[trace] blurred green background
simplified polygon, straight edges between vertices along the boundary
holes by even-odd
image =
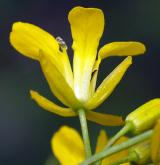
[[[77,118],[63,118],[47,112],[38,107],[30,98],[29,93],[29,89],[34,89],[55,102],[61,104],[52,94],[49,89],[47,83],[42,74],[40,67],[38,63],[22,56],[11,47],[8,37],[13,22],[20,21],[32,23],[43,28],[55,36],[61,36],[66,42],[69,48],[69,52],[71,59],[73,53],[70,47],[72,43],[69,24],[67,20],[67,14],[74,6],[95,7],[102,9],[105,15],[106,23],[104,34],[99,46],[112,41],[129,41],[134,40],[143,42],[147,48],[145,55],[135,57],[132,65],[119,85],[107,101],[96,110],[96,111],[122,115],[123,117],[137,107],[150,99],[160,96],[160,78],[159,74],[160,66],[160,0],[125,0],[121,1],[115,0],[90,0],[86,1],[64,0],[0,0],[0,87],[0,165],[43,165],[48,157],[51,153],[50,144],[50,140],[54,132],[61,126],[65,124],[80,130],[79,122]],[[106,76],[123,58],[113,57],[103,61],[100,70],[99,79],[99,84]],[[92,144],[94,144],[99,131],[102,127],[93,123],[89,123],[89,128],[92,139]],[[111,135],[119,128],[104,128]]]

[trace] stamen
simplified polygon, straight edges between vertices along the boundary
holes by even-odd
[[[56,39],[60,47],[60,49],[61,51],[64,47],[67,51],[68,48],[64,40],[59,36],[57,37],[56,38]]]

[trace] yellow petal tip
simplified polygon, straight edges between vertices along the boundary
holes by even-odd
[[[23,23],[19,21],[20,22],[14,22],[12,26],[12,29],[11,33],[16,30],[19,25],[23,24]]]
[[[81,6],[77,6],[72,9],[70,11],[68,15],[68,17],[69,19],[71,15],[72,17],[72,13],[73,14],[80,11],[96,11],[102,14],[103,14],[103,11],[101,9],[95,8],[89,7],[91,8],[86,8]]]
[[[29,92],[32,99],[34,99],[35,95],[37,95],[37,92],[33,90],[30,90]]]
[[[114,42],[104,45],[100,50],[98,54],[102,59],[106,58],[110,56],[134,56],[144,54],[146,50],[146,48],[144,44],[140,42],[132,41],[128,41],[130,42]]]
[[[129,55],[126,59],[127,62],[128,60],[128,64],[131,65],[132,63],[132,57],[130,56]]]
[[[55,53],[59,48],[59,46],[55,38],[47,32],[41,28],[32,24],[24,22],[14,22],[12,26],[12,30],[9,37],[11,45],[20,53],[25,56],[26,56],[35,60],[38,60],[39,58],[39,49],[40,49],[44,50],[46,54],[53,54],[53,50]]]
[[[142,48],[142,54],[146,52],[146,48],[144,44],[142,43],[140,43]]]

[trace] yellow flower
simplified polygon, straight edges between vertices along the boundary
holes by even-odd
[[[54,134],[52,138],[51,143],[52,150],[54,154],[61,164],[62,165],[77,165],[85,159],[85,154],[83,142],[80,135],[79,134],[76,130],[72,128],[67,126],[63,126]],[[96,153],[104,149],[108,141],[108,138],[106,132],[103,130],[101,130],[98,137],[97,142],[96,149]],[[107,165],[112,162],[122,158],[128,155],[128,150],[124,150],[103,159],[101,165]],[[129,138],[125,137],[121,137],[116,143],[117,144],[121,143],[127,140]],[[130,163],[125,163],[122,165],[130,165]]]
[[[131,42],[114,42],[104,45],[97,54],[98,45],[104,29],[104,17],[103,13],[100,9],[92,8],[74,7],[69,13],[68,17],[71,28],[73,43],[72,47],[74,51],[73,66],[73,71],[68,57],[66,44],[60,37],[56,38],[40,28],[34,25],[27,23],[17,22],[13,24],[12,31],[10,34],[10,41],[14,48],[22,54],[39,62],[46,79],[52,92],[67,108],[61,107],[55,104],[35,91],[31,90],[31,96],[40,106],[46,110],[62,116],[69,117],[77,115],[76,109],[83,108],[87,111],[87,118],[92,121],[105,125],[118,125],[122,124],[122,119],[118,116],[108,115],[90,111],[98,106],[109,96],[120,81],[128,68],[132,62],[132,55],[138,55],[145,52],[145,47],[142,43],[130,41]],[[120,63],[104,80],[96,90],[96,83],[100,62],[110,56],[128,56],[125,60]]]

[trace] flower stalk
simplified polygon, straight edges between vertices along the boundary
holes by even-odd
[[[134,137],[131,139],[118,145],[114,146],[109,149],[105,149],[101,152],[99,152],[99,153],[92,156],[85,161],[80,164],[81,165],[88,165],[93,163],[104,158],[105,157],[106,157],[120,151],[130,147],[151,137],[153,133],[153,130],[148,130],[150,131],[147,131],[141,134],[136,136],[137,137]]]
[[[110,140],[105,148],[106,149],[107,149],[115,143],[119,138],[127,133],[131,130],[133,125],[131,123],[127,123],[116,135],[111,138],[111,140]]]
[[[90,139],[89,136],[87,123],[85,111],[84,109],[79,109],[78,112],[80,122],[81,126],[82,133],[84,145],[85,148],[86,158],[89,158],[91,155],[92,154],[91,151]]]

